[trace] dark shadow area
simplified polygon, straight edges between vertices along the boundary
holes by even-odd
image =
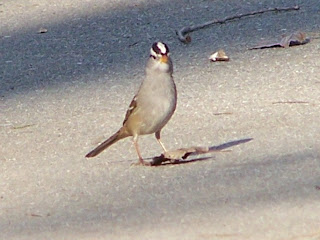
[[[260,38],[279,34],[279,29],[286,27],[289,31],[299,29],[307,31],[319,31],[319,3],[315,1],[296,1],[301,7],[300,11],[276,14],[272,13],[228,23],[220,26],[215,26],[193,33],[193,43],[186,45],[180,43],[175,33],[176,30],[194,23],[198,23],[215,18],[219,18],[269,7],[293,6],[292,1],[287,0],[280,3],[267,1],[259,1],[259,4],[245,4],[241,1],[193,1],[162,1],[148,5],[143,3],[135,5],[130,8],[119,7],[96,15],[76,14],[51,24],[42,25],[40,20],[36,25],[29,25],[26,20],[25,28],[13,33],[4,31],[0,32],[0,76],[0,97],[4,100],[17,94],[23,94],[40,89],[46,89],[53,86],[58,88],[62,83],[75,84],[82,82],[96,81],[100,77],[107,82],[113,77],[123,74],[127,76],[137,73],[142,73],[148,52],[153,41],[160,40],[167,42],[172,50],[174,60],[181,60],[188,63],[199,62],[200,58],[189,58],[197,53],[205,55],[212,50],[212,42],[218,47],[225,46],[245,46],[256,41]],[[44,27],[49,31],[41,34],[37,33],[40,27]],[[130,81],[130,77],[124,77],[123,81],[118,84],[125,84]],[[261,24],[262,31],[257,31],[257,23]],[[3,10],[2,16],[6,15]],[[281,26],[277,23],[281,21]]]
[[[226,143],[216,146],[213,146],[209,148],[209,152],[214,151],[220,151],[225,149],[228,148],[241,144],[243,144],[249,142],[253,140],[253,138],[247,138],[238,140],[232,141],[230,141]]]

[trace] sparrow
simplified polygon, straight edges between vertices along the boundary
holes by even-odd
[[[127,111],[121,128],[110,137],[86,155],[87,158],[95,157],[110,146],[120,140],[131,136],[133,143],[139,159],[137,164],[146,165],[151,165],[151,163],[143,159],[139,148],[138,141],[139,136],[142,135],[155,134],[155,137],[165,153],[167,151],[161,140],[160,135],[162,129],[168,122],[172,116],[176,108],[177,100],[177,92],[175,83],[173,77],[173,66],[168,46],[162,42],[155,42],[150,49],[150,56],[147,62],[145,70],[145,76],[138,91],[132,100]]]

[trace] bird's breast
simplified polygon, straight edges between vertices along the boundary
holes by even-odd
[[[141,134],[150,134],[160,130],[164,127],[171,117],[176,107],[176,96],[175,87],[170,88],[152,89],[152,91],[149,91],[150,97],[144,98],[149,100],[140,104],[145,106],[141,108],[144,112],[142,121],[144,126],[141,130]]]

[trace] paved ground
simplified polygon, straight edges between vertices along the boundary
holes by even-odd
[[[0,239],[228,239],[320,239],[320,78],[320,33],[320,5],[318,0],[251,0],[129,1],[120,0],[108,1],[46,1],[0,0],[0,234]],[[137,157],[129,139],[118,143],[94,159],[85,159],[84,155],[100,141],[119,129],[127,107],[143,76],[144,66],[151,44],[158,40],[166,41],[171,49],[179,98],[177,112],[163,132],[163,140],[171,149],[195,145],[210,146],[252,137],[253,141],[233,147],[231,152],[211,154],[209,159],[185,164],[156,167],[129,167]],[[186,46],[177,40],[175,30],[188,25],[264,8],[296,5],[302,6],[300,11],[274,14],[270,13],[215,26],[192,33],[192,43]],[[297,30],[304,30],[313,40],[307,45],[286,49],[270,49],[250,51],[246,48]],[[161,150],[152,136],[145,136],[140,142],[143,155],[149,157],[159,154]],[[207,59],[210,53],[222,47],[232,59],[227,63],[210,63]],[[39,28],[46,28],[48,33],[38,34]]]

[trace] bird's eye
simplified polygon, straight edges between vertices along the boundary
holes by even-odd
[[[152,57],[154,59],[156,59],[156,56],[152,55],[149,56]]]

